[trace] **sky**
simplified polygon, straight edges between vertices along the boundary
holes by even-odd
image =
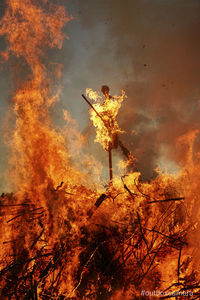
[[[87,87],[99,92],[103,84],[110,85],[111,95],[120,94],[123,88],[128,97],[123,103],[118,116],[118,122],[122,130],[127,131],[120,137],[138,160],[137,167],[141,172],[144,178],[148,179],[155,175],[155,167],[168,168],[170,172],[174,172],[184,161],[184,154],[176,146],[178,138],[193,129],[198,129],[200,124],[199,114],[200,110],[200,61],[199,57],[200,49],[200,0],[194,0],[67,0],[63,0],[59,3],[65,6],[68,14],[73,16],[73,20],[66,25],[64,31],[68,37],[65,41],[61,50],[47,51],[47,61],[58,62],[62,64],[62,76],[58,84],[61,88],[60,100],[54,107],[51,113],[57,127],[63,127],[63,109],[67,109],[77,122],[80,132],[88,135],[87,148],[88,153],[92,155],[106,167],[107,163],[107,154],[99,144],[94,144],[95,131],[89,120],[88,107],[81,97]],[[9,151],[5,144],[9,142],[9,126],[13,121],[9,114],[11,107],[11,98],[15,88],[15,79],[18,75],[18,63],[12,60],[8,63],[0,63],[0,87],[1,91],[0,114],[1,133],[0,138],[0,166],[1,182],[0,191],[5,191],[5,171],[8,167]],[[114,160],[123,156],[119,151],[114,150]],[[195,147],[197,153],[200,145],[198,134]],[[0,17],[3,15],[5,3],[2,1]],[[4,41],[1,37],[0,44],[0,50],[4,49]]]

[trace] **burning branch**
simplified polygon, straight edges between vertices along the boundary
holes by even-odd
[[[121,148],[124,155],[130,160],[134,161],[134,158],[130,151],[129,151],[119,139],[118,135],[121,131],[118,126],[116,119],[117,113],[122,101],[126,94],[123,92],[121,97],[117,98],[113,100],[113,97],[109,95],[109,87],[103,85],[102,89],[105,97],[104,103],[101,106],[97,104],[92,105],[88,99],[87,99],[83,93],[82,96],[83,98],[92,109],[91,114],[91,118],[94,124],[97,129],[97,136],[96,141],[100,142],[104,148],[109,154],[109,172],[110,180],[111,182],[113,177],[112,170],[112,149],[117,148],[118,144]],[[93,96],[96,94],[89,89],[88,94]],[[102,121],[99,123],[98,118]],[[96,105],[97,109],[94,106]]]
[[[12,55],[13,59],[22,61],[26,66],[22,82],[13,96],[12,103],[16,121],[15,128],[11,139],[12,149],[12,172],[9,179],[13,181],[16,194],[2,194],[0,198],[1,220],[0,233],[2,241],[0,256],[0,299],[44,299],[67,299],[71,296],[75,299],[133,299],[141,297],[141,289],[149,290],[158,287],[162,290],[193,290],[194,298],[200,294],[200,278],[199,271],[192,258],[198,247],[198,242],[194,240],[194,245],[190,244],[192,233],[195,237],[199,227],[198,220],[194,218],[197,203],[194,196],[198,194],[198,183],[186,185],[185,173],[172,180],[168,176],[160,175],[150,182],[135,182],[139,177],[138,173],[131,172],[126,178],[112,179],[112,150],[120,146],[123,152],[130,161],[135,160],[119,138],[121,131],[116,120],[119,108],[126,95],[111,97],[108,86],[102,87],[105,98],[102,104],[97,102],[92,105],[86,97],[81,95],[90,107],[90,116],[96,129],[96,139],[109,154],[109,175],[112,182],[106,192],[102,194],[102,186],[88,182],[94,183],[94,179],[71,166],[64,135],[56,130],[50,117],[50,108],[57,98],[52,92],[54,85],[48,76],[49,71],[44,63],[46,60],[47,46],[61,48],[64,36],[61,30],[64,24],[70,20],[63,7],[55,5],[54,1],[8,0],[4,15],[0,22],[0,36],[5,37],[7,47],[2,56],[7,59]],[[192,178],[196,178],[200,170],[192,165]],[[177,197],[183,190],[185,197]],[[178,186],[184,181],[184,188]],[[113,201],[104,201],[110,197]],[[190,146],[190,157],[193,152]],[[69,192],[64,190],[67,185]],[[179,254],[177,263],[177,249]],[[28,76],[24,76],[28,72]]]

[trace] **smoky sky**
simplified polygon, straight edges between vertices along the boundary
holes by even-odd
[[[181,162],[182,156],[176,148],[176,142],[178,137],[193,129],[199,128],[199,104],[200,60],[199,61],[200,45],[199,31],[200,27],[200,1],[180,1],[156,0],[122,1],[118,0],[100,1],[90,1],[75,1],[74,8],[77,14],[76,25],[79,29],[76,36],[70,38],[77,41],[80,47],[78,53],[76,67],[71,59],[71,65],[72,75],[76,71],[75,80],[83,91],[86,85],[100,91],[100,86],[105,83],[109,85],[113,93],[119,93],[121,89],[125,89],[128,98],[124,103],[119,113],[118,120],[121,128],[127,132],[121,138],[135,155],[138,161],[138,168],[146,178],[151,177],[155,168],[162,162]],[[78,94],[71,103],[73,112],[83,124],[87,122],[86,106],[83,110],[79,118],[80,108],[80,101]],[[89,146],[93,148],[101,145]],[[74,93],[80,90],[75,88]],[[102,160],[106,158],[102,155]]]
[[[47,51],[47,61],[56,62],[63,64],[63,74],[59,83],[62,88],[60,101],[51,111],[57,126],[63,126],[62,117],[62,108],[67,109],[78,122],[80,131],[88,134],[88,142],[87,151],[93,155],[105,165],[107,161],[107,155],[103,150],[100,144],[93,143],[95,133],[90,124],[87,105],[81,98],[81,94],[89,87],[100,92],[101,85],[106,84],[110,86],[111,94],[119,94],[123,88],[126,92],[128,99],[124,101],[118,116],[118,122],[122,130],[127,131],[120,137],[138,159],[138,168],[146,179],[153,175],[154,170],[161,161],[180,162],[183,157],[176,148],[176,142],[178,137],[193,129],[199,128],[200,94],[200,61],[199,57],[200,49],[200,1],[194,0],[94,0],[62,0],[62,5],[66,6],[67,13],[73,15],[74,19],[65,26],[65,32],[69,39],[66,39],[61,50]],[[1,92],[1,118],[2,128],[4,128],[4,117],[9,109],[13,77],[9,74],[11,67],[5,64],[1,65],[1,78],[0,82]],[[1,138],[1,169],[5,171],[8,154]],[[121,155],[116,151],[113,155],[117,157]]]

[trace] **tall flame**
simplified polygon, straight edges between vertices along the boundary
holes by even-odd
[[[199,164],[193,164],[193,145],[197,131],[192,132],[179,139],[179,144],[187,145],[186,162],[178,177],[160,174],[150,182],[141,182],[139,172],[130,173],[121,178],[116,176],[113,180],[113,184],[102,193],[101,187],[89,188],[82,184],[82,174],[70,165],[70,157],[66,149],[64,136],[54,128],[49,112],[50,107],[57,101],[58,95],[54,95],[50,87],[51,81],[45,61],[45,50],[47,46],[61,48],[64,36],[61,31],[64,24],[71,20],[66,15],[63,7],[51,4],[48,0],[7,0],[7,9],[1,21],[0,35],[7,39],[7,48],[2,54],[6,61],[11,56],[22,59],[26,62],[29,74],[25,80],[17,89],[13,99],[13,104],[16,121],[12,142],[13,156],[11,162],[13,169],[12,177],[19,194],[1,196],[1,218],[0,234],[4,243],[0,253],[0,277],[1,289],[0,296],[16,297],[20,300],[21,295],[37,300],[37,293],[41,299],[104,299],[133,299],[141,296],[141,289],[170,288],[188,288],[200,278],[198,267],[194,264],[199,258],[198,250],[199,246],[194,237],[199,237],[199,197]],[[113,135],[122,132],[116,121],[117,114],[122,102],[127,97],[123,91],[120,97],[106,98],[101,105],[97,92],[88,89],[88,96],[99,100],[93,105],[103,119],[99,118],[94,111],[90,111],[91,119],[97,129],[96,141],[100,142],[107,151]],[[69,114],[65,111],[64,116],[68,124],[73,123]],[[82,137],[77,133],[75,125],[73,135],[82,143]],[[195,252],[195,261],[190,259]],[[183,192],[185,198],[181,197]]]
[[[5,15],[1,21],[0,35],[4,36],[7,41],[7,48],[2,54],[7,59],[11,56],[21,58],[26,62],[30,72],[26,79],[17,90],[13,98],[14,106],[14,110],[16,117],[16,126],[13,137],[12,144],[13,156],[11,161],[14,171],[14,179],[17,190],[31,190],[36,194],[49,185],[55,186],[65,179],[66,175],[69,171],[68,155],[66,151],[64,137],[57,131],[53,128],[51,120],[49,116],[49,108],[57,101],[58,95],[53,95],[50,86],[51,81],[48,77],[48,71],[45,63],[46,51],[46,47],[54,48],[55,47],[61,48],[62,46],[64,35],[61,31],[64,24],[70,21],[71,18],[66,16],[64,8],[44,0],[40,6],[38,1],[24,0],[8,0]]]

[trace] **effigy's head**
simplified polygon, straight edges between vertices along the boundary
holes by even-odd
[[[101,88],[102,93],[104,94],[106,98],[109,98],[109,92],[110,90],[108,86],[107,85],[103,85]]]

